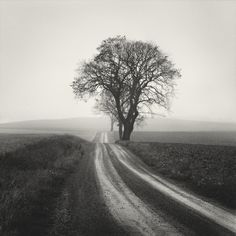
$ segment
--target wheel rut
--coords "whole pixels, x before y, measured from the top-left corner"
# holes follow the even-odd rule
[[[113,143],[108,143],[111,138],[108,133],[102,132],[97,138],[95,157],[95,169],[97,181],[106,206],[113,217],[125,230],[129,235],[189,235],[188,231],[193,235],[236,235],[236,216],[225,209],[203,200],[198,196],[180,188],[161,177],[155,174],[150,170],[135,156],[120,146]],[[154,194],[160,197],[154,199],[162,201],[167,208],[159,209],[153,200],[148,197]],[[144,194],[139,192],[138,188],[131,184],[134,180],[140,182],[140,187],[149,190]],[[128,179],[123,175],[128,173],[129,177]],[[162,212],[163,209],[166,213]]]
[[[146,204],[131,191],[123,181],[116,170],[112,163],[110,155],[107,149],[109,144],[103,144],[107,142],[108,138],[106,133],[103,133],[100,138],[100,143],[96,143],[95,164],[95,168],[98,180],[100,187],[105,203],[113,217],[117,220],[117,222],[121,225],[128,231],[130,235],[182,235],[178,230],[155,212]]]

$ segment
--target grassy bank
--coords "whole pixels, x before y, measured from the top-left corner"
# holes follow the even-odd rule
[[[16,134],[0,133],[0,155],[7,152],[11,152],[17,149],[22,148],[30,144],[36,143],[37,142],[43,139],[51,137],[53,135],[47,134]]]
[[[224,146],[181,144],[148,143],[140,142],[121,142],[121,144],[128,148],[128,149],[141,158],[141,160],[156,172],[179,183],[204,196],[209,197],[219,202],[223,205],[236,210],[236,147]]]
[[[70,177],[75,171],[81,159],[83,159],[85,154],[84,149],[85,141],[73,136],[50,136],[48,137],[31,137],[19,139],[21,144],[16,140],[11,142],[4,142],[8,144],[11,143],[16,145],[9,145],[4,148],[4,143],[1,143],[0,164],[0,235],[49,235],[57,220],[62,217],[65,207],[61,206],[62,212],[57,210],[60,201],[66,204],[66,199],[63,198],[63,193],[66,183]]]

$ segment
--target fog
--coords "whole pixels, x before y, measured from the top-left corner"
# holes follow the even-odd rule
[[[165,114],[168,118],[228,122],[236,122],[236,1],[230,1],[101,1],[88,1],[0,1],[0,122],[7,122],[19,120],[46,119],[64,118],[69,117],[94,116],[93,109],[93,100],[86,102],[75,100],[70,85],[75,75],[75,71],[80,61],[91,58],[96,53],[96,49],[104,38],[119,35],[124,35],[131,39],[147,41],[151,41],[159,45],[162,50],[167,53],[181,71],[183,77],[178,81],[176,96],[172,103],[171,112]],[[159,112],[158,108],[154,108],[154,112]]]

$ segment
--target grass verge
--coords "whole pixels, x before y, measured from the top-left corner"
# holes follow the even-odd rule
[[[70,175],[75,172],[77,166],[84,155],[84,151],[83,146],[85,141],[73,136],[51,136],[39,140],[39,141],[24,145],[19,148],[9,151],[0,153],[0,235],[25,235],[49,235],[55,222],[55,214],[58,202],[62,195],[65,184]]]

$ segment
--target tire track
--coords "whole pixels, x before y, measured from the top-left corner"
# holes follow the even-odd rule
[[[158,209],[153,210],[138,197],[123,181],[115,168],[111,159],[111,154],[133,177],[143,181],[154,191],[158,191],[167,197],[165,202],[172,201],[178,204],[181,208],[176,207],[177,212],[181,215],[181,209],[189,209],[188,217],[192,218],[196,220],[196,225],[201,227],[202,223],[211,228],[215,228],[214,232],[218,235],[236,235],[236,215],[224,209],[203,200],[197,196],[187,192],[148,170],[142,162],[134,155],[128,152],[120,146],[115,144],[106,144],[109,140],[107,133],[102,132],[98,138],[100,143],[97,143],[96,149],[95,166],[97,177],[106,205],[113,216],[117,221],[121,225],[132,235],[181,235],[174,226],[158,215]],[[112,152],[108,152],[108,148]]]
[[[227,229],[232,235],[236,235],[236,218],[235,214],[233,214],[219,207],[205,201],[195,196],[184,191],[180,188],[172,184],[160,177],[154,174],[149,171],[138,161],[136,157],[132,155],[132,156],[128,153],[121,147],[117,145],[111,144],[109,146],[115,155],[116,159],[126,168],[136,176],[144,181],[155,189],[161,192],[173,200],[179,203],[185,207],[190,209],[194,211],[206,219],[211,221],[225,229]]]
[[[105,144],[97,144],[96,149],[95,163],[95,167],[99,184],[106,204],[111,213],[116,220],[132,235],[178,235],[182,235],[175,228],[159,216],[140,199],[127,187],[118,174],[113,165],[111,161]],[[102,133],[100,141],[104,142],[108,141],[107,135]]]

